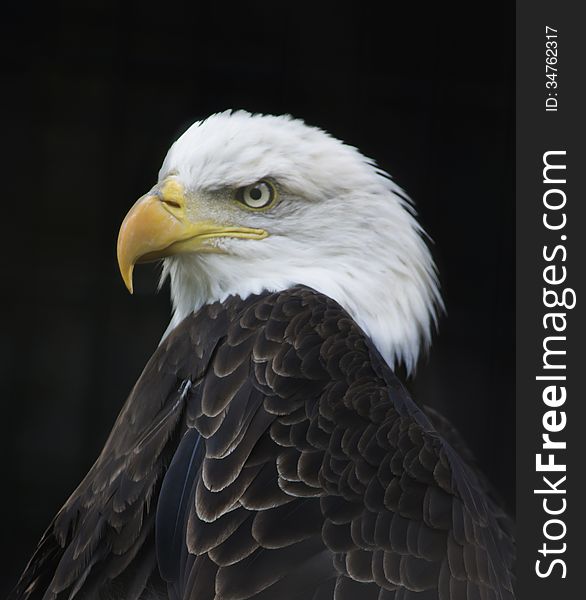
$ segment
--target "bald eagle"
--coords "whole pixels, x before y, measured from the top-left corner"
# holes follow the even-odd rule
[[[122,278],[131,292],[134,265],[162,259],[162,280],[169,279],[174,314],[165,335],[127,399],[98,459],[48,527],[10,598],[14,600],[134,600],[152,598],[175,600],[350,600],[513,599],[513,525],[454,429],[438,413],[415,404],[393,371],[400,364],[412,373],[421,350],[428,346],[442,303],[434,264],[410,201],[396,184],[368,158],[323,131],[289,117],[254,115],[241,111],[216,114],[191,126],[169,149],[155,186],[131,208],[120,229],[117,251]]]

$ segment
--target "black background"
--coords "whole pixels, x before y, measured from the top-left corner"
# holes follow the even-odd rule
[[[3,7],[3,134],[1,348],[2,564],[0,594],[9,590],[48,523],[96,458],[118,411],[165,328],[169,315],[168,291],[155,295],[157,269],[146,267],[137,270],[134,297],[128,295],[116,268],[115,247],[118,226],[134,200],[152,186],[168,145],[192,121],[225,108],[243,108],[256,112],[289,113],[322,127],[376,159],[415,199],[423,224],[433,238],[447,309],[428,361],[423,361],[410,387],[418,401],[437,406],[453,420],[475,452],[480,463],[512,509],[514,498],[514,123],[513,111],[514,13],[508,3],[388,3],[385,15],[366,3],[278,7],[278,3],[182,3],[170,0],[156,3],[52,2],[41,8],[26,2]]]

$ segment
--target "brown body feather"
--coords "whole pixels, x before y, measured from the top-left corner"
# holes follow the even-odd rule
[[[241,300],[236,297],[205,307],[178,326],[153,355],[127,401],[98,460],[48,528],[9,600],[46,600],[110,598],[137,600],[154,591],[180,600],[311,599],[361,600],[512,599],[512,566],[514,554],[510,520],[499,507],[449,424],[435,413],[428,416],[417,407],[358,326],[335,302],[307,288],[300,287]]]

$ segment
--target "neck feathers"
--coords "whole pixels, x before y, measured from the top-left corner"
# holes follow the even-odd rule
[[[412,373],[422,352],[428,349],[438,313],[443,309],[436,272],[429,250],[412,215],[406,212],[402,215],[411,235],[393,236],[380,220],[376,229],[370,228],[367,233],[335,230],[329,238],[329,247],[320,247],[315,240],[313,261],[307,258],[307,239],[300,243],[277,236],[262,241],[262,252],[257,242],[238,242],[238,253],[217,255],[213,254],[174,257],[165,261],[162,281],[169,275],[174,312],[167,333],[187,316],[206,304],[224,300],[231,295],[237,295],[244,299],[250,295],[284,290],[298,284],[305,285],[337,301],[351,316],[370,338],[391,368],[403,363],[408,373]],[[353,236],[358,236],[359,243],[347,244]]]

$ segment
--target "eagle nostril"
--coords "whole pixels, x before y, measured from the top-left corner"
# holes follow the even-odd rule
[[[181,208],[181,206],[178,202],[171,200],[165,199],[161,199],[161,202],[171,207],[176,208]]]

